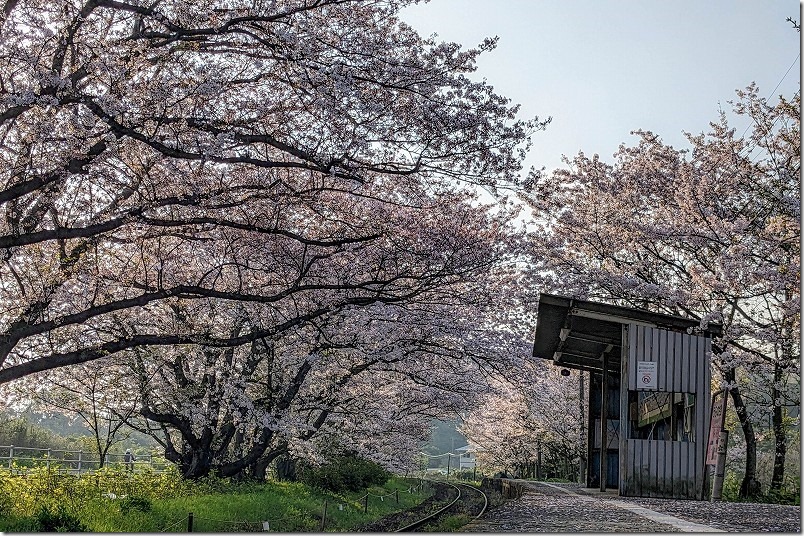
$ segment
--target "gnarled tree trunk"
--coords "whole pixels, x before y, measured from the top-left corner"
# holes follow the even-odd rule
[[[774,379],[772,387],[772,401],[773,405],[772,420],[775,445],[773,471],[770,487],[773,490],[780,490],[783,484],[785,468],[786,451],[787,449],[786,432],[784,424],[784,416],[782,394],[777,387],[782,380],[783,372],[782,368],[779,364],[775,364],[774,369]]]
[[[757,458],[756,454],[757,444],[756,436],[751,422],[748,416],[747,409],[741,395],[739,389],[736,385],[736,374],[734,368],[724,371],[724,377],[731,386],[729,390],[743,433],[746,444],[746,451],[745,470],[739,493],[740,498],[754,497],[761,494],[761,484],[756,477],[756,470]]]

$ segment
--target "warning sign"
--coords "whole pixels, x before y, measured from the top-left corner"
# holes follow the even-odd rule
[[[657,362],[639,361],[637,363],[637,389],[657,389]]]

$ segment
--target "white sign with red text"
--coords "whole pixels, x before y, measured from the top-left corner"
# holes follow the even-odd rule
[[[637,389],[657,389],[657,362],[637,361]]]

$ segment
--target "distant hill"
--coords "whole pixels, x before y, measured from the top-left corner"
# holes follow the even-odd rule
[[[21,447],[49,448],[60,449],[74,449],[83,448],[86,444],[80,439],[93,437],[92,433],[83,423],[80,419],[71,420],[69,416],[59,413],[49,415],[31,411],[25,411],[20,413],[0,412],[0,445],[13,445]],[[124,444],[120,444],[118,448],[138,447],[142,449],[157,449],[158,445],[151,437],[130,429],[130,437]]]
[[[452,452],[456,456],[443,456],[436,458],[431,458],[429,464],[429,468],[446,468],[448,459],[451,461],[451,468],[458,468],[458,457],[455,449],[462,447],[468,444],[467,439],[456,429],[460,422],[457,418],[453,420],[433,420],[431,424],[432,431],[430,440],[425,443],[421,446],[421,451],[430,455],[436,455],[448,453]]]

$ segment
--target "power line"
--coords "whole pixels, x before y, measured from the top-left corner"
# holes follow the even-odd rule
[[[772,96],[776,91],[782,83],[792,69],[795,64],[799,59],[801,54],[799,52],[796,58],[792,64],[790,66],[782,78],[773,90],[770,92]]]
[[[801,53],[799,52],[795,59],[780,80],[774,88],[770,93],[768,98],[772,98],[772,97],[780,86],[786,78],[789,73],[798,61],[799,61]],[[745,129],[740,137],[744,138],[746,133],[752,125],[750,122],[749,124]],[[756,147],[756,145],[754,145],[746,156],[750,156],[750,155]],[[778,119],[778,116],[772,124],[769,131],[773,129],[773,127]],[[752,117],[752,122],[755,123],[757,122]]]

